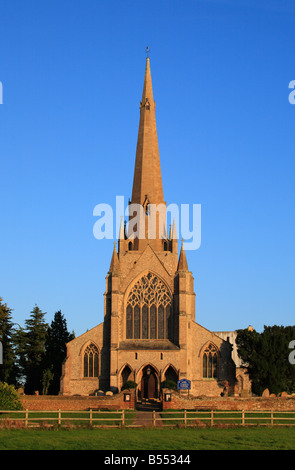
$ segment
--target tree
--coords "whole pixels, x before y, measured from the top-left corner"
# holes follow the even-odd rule
[[[43,390],[42,388],[42,393],[43,395],[47,395],[50,384],[52,381],[54,377],[54,375],[52,371],[52,367],[43,371],[42,382]]]
[[[44,359],[45,351],[45,345],[48,326],[44,319],[45,315],[37,305],[36,305],[32,311],[29,319],[25,321],[26,329],[25,336],[26,342],[24,350],[24,354],[23,367],[26,378],[25,389],[25,393],[31,394],[35,391],[41,391],[42,385],[42,375],[43,377],[42,363]]]
[[[14,331],[11,312],[13,311],[4,303],[2,298],[0,298],[0,340],[2,344],[3,358],[3,364],[0,365],[0,380],[7,383],[16,385],[16,359],[13,344]]]
[[[14,386],[8,384],[4,382],[0,382],[0,409],[3,410],[21,410],[22,408],[22,404],[19,396]]]
[[[49,394],[58,394],[60,387],[60,379],[62,372],[62,366],[64,359],[65,361],[67,351],[66,344],[74,338],[74,335],[69,333],[67,327],[67,322],[60,310],[54,314],[54,319],[51,323],[50,327],[48,328],[45,346],[45,353],[43,363],[42,365],[44,370],[52,370],[53,376],[48,391]]]
[[[290,326],[286,327],[274,325],[275,326],[264,326],[263,332],[259,333],[255,331],[242,330],[238,330],[236,340],[238,353],[248,371],[252,384],[252,389],[255,394],[261,395],[263,391],[267,388],[273,393],[277,394],[283,391],[290,393],[295,392],[295,367],[289,361],[289,342],[295,339],[295,326]]]
[[[16,361],[15,378],[15,385],[24,387],[26,379],[25,371],[26,369],[26,358],[25,354],[27,341],[25,329],[19,326],[19,328],[14,331],[13,340]]]

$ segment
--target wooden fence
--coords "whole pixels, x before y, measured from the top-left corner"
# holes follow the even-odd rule
[[[212,410],[197,411],[187,410],[180,411],[166,410],[162,415],[163,426],[171,424],[177,425],[177,423],[184,425],[198,425],[205,424],[210,426],[223,425],[236,425],[241,426],[258,425],[275,426],[273,425],[294,426],[295,424],[295,411],[267,410]]]
[[[137,415],[136,411],[128,410],[107,411],[95,410],[90,410],[86,411],[36,411],[28,410],[14,411],[0,410],[0,426],[40,427],[45,426],[63,425],[67,426],[71,425],[99,427],[113,427],[170,426],[168,427],[183,426],[191,427],[198,426],[216,426],[220,425],[239,426],[295,426],[295,411],[257,410],[248,411],[244,410],[208,410],[200,411],[184,410],[180,411],[166,410],[163,412],[153,412]]]

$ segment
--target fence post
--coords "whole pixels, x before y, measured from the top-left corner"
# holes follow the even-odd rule
[[[274,423],[274,419],[273,410],[271,410],[271,425],[275,424]]]
[[[28,411],[26,408],[25,417],[25,427],[28,427]]]
[[[61,411],[59,408],[58,413],[58,424],[61,425]]]
[[[242,425],[245,425],[245,412],[246,411],[242,410]]]
[[[185,408],[184,413],[184,423],[186,427],[187,421],[187,411]]]
[[[156,424],[156,417],[155,410],[153,410],[153,425],[155,428]]]
[[[212,408],[211,410],[211,426],[215,425],[214,424],[214,412]]]
[[[123,408],[122,413],[122,426],[125,426],[125,411]]]
[[[90,409],[90,426],[92,426],[92,409]]]

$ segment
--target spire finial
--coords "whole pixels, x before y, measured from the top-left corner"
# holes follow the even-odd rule
[[[149,46],[146,47],[146,52],[147,58],[149,58],[150,50]]]

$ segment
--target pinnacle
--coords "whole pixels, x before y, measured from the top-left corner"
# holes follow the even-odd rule
[[[179,258],[177,271],[188,271],[188,266],[187,262],[186,255],[183,245],[183,241],[182,239],[182,244]]]
[[[114,242],[114,246],[112,258],[109,270],[109,272],[114,273],[118,272],[119,270],[119,260],[117,251],[116,246],[116,242]]]

